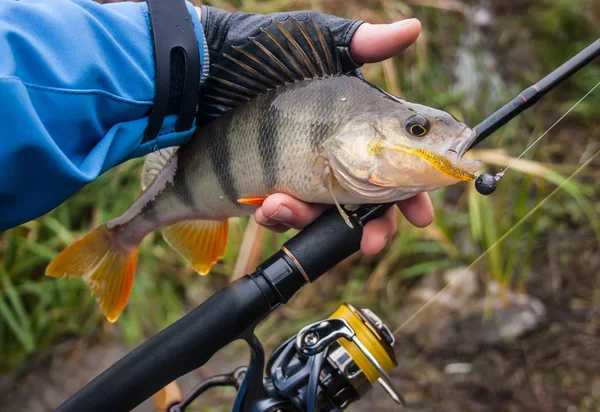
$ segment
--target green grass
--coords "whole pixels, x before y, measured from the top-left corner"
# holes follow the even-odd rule
[[[115,325],[107,325],[83,283],[76,280],[57,280],[44,277],[44,268],[59,251],[98,224],[122,213],[141,193],[139,178],[143,159],[136,159],[113,169],[47,215],[0,235],[0,369],[15,368],[54,342],[107,328],[118,328],[126,344],[136,343],[179,318],[190,304],[198,303],[228,283],[247,218],[233,223],[227,255],[209,277],[198,277],[164,242],[157,232],[142,242],[134,287],[127,309]],[[279,0],[263,1],[211,2],[220,7],[262,12],[309,8],[353,18],[382,22],[413,16],[420,18],[425,30],[417,45],[391,61],[385,69],[379,63],[363,68],[367,79],[387,89],[393,86],[408,100],[441,108],[472,125],[597,38],[600,16],[591,13],[591,0],[542,1],[528,7],[515,3],[515,11],[505,5],[512,2],[496,2],[498,24],[477,35],[462,13],[429,6],[434,2],[332,1]],[[509,171],[492,197],[480,197],[466,183],[432,193],[437,212],[435,224],[429,230],[418,230],[401,221],[399,233],[381,255],[370,258],[356,256],[313,285],[303,289],[293,301],[263,324],[259,333],[273,345],[308,322],[327,316],[342,301],[371,306],[385,317],[399,307],[406,292],[419,277],[471,262],[512,226],[592,153],[597,150],[600,92],[592,95],[525,158],[537,161],[537,174],[525,169]],[[532,257],[544,236],[566,234],[574,228],[590,224],[600,233],[598,220],[599,206],[597,199],[599,165],[595,163],[482,262],[478,269],[484,279],[494,280],[507,287],[521,287],[532,268]],[[600,66],[592,65],[542,100],[538,105],[496,133],[483,147],[503,147],[510,156],[516,156],[600,79]],[[479,83],[472,89],[459,86],[458,57],[472,62]],[[290,234],[266,238],[262,256],[267,258]],[[486,167],[493,173],[501,168],[490,161]],[[496,59],[491,68],[486,66],[489,57]],[[447,2],[469,8],[469,3]]]

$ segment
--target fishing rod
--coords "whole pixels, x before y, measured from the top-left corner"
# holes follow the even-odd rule
[[[546,94],[581,69],[591,62],[600,55],[600,38],[535,84],[525,89],[521,93],[495,112],[490,115],[473,129],[476,133],[477,137],[476,139],[467,150],[469,150],[486,139],[497,130],[518,115],[536,103]],[[496,188],[498,182],[503,174],[492,175],[490,174],[482,174],[475,180],[475,187],[480,194],[487,195],[493,193]]]
[[[211,297],[185,316],[132,351],[59,406],[56,411],[129,411],[178,378],[204,365],[215,353],[235,340],[243,340],[248,343],[251,354],[249,366],[226,375],[215,376],[203,382],[186,397],[166,406],[170,412],[182,412],[193,399],[210,387],[228,385],[235,387],[238,393],[233,410],[237,412],[298,411],[335,411],[343,409],[366,393],[372,383],[379,382],[396,404],[403,404],[403,399],[386,374],[397,364],[393,350],[393,336],[381,321],[370,312],[343,306],[328,319],[309,325],[274,351],[267,363],[263,348],[254,332],[255,327],[272,312],[290,300],[304,285],[314,282],[335,265],[359,250],[364,225],[385,213],[393,204],[361,205],[357,210],[343,210],[354,225],[350,228],[335,207],[329,210],[291,239],[252,273],[237,280]],[[475,146],[600,54],[600,39],[533,86],[529,88],[475,127],[478,137],[468,150]],[[481,194],[490,194],[503,173],[497,175],[481,174],[474,183]]]

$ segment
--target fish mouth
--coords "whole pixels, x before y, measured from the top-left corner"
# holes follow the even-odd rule
[[[477,172],[481,166],[481,162],[467,159],[463,159],[464,154],[475,140],[478,134],[473,130],[465,126],[462,131],[451,140],[443,154],[452,164],[471,173]]]

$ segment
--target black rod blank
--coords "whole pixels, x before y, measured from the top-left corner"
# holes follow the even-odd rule
[[[542,79],[536,84],[526,89],[508,103],[492,114],[475,127],[474,129],[477,134],[476,140],[470,145],[469,150],[485,139],[498,129],[522,112],[534,104],[544,95],[600,55],[600,38]]]

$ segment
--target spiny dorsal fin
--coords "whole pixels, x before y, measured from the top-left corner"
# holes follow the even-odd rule
[[[147,155],[142,169],[141,180],[142,189],[145,190],[152,184],[160,172],[166,165],[176,151],[178,147],[175,146],[162,149],[151,153]]]
[[[299,21],[290,17],[283,21],[274,19],[267,27],[263,28],[258,36],[249,38],[247,42],[240,46],[234,46],[232,52],[221,55],[215,62],[211,62],[211,74],[201,89],[201,112],[200,124],[205,124],[229,110],[246,102],[256,95],[285,84],[306,79],[342,74],[340,58],[330,29],[320,29],[312,19]]]

